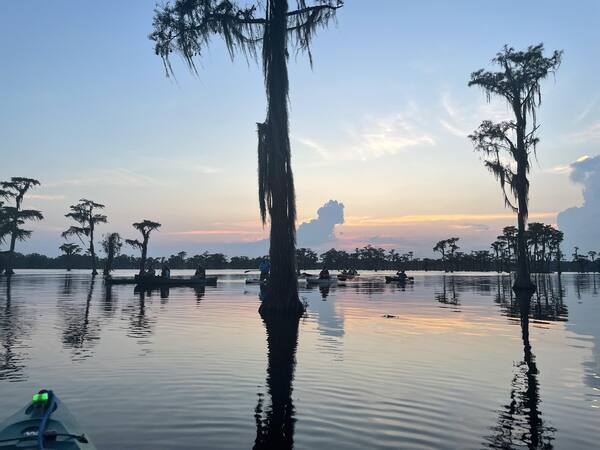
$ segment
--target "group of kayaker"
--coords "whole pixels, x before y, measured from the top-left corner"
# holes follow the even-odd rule
[[[259,266],[260,276],[260,281],[264,282],[268,281],[270,274],[271,265],[269,259],[265,259],[261,261]],[[358,275],[357,270],[353,268],[349,269],[345,269],[340,272],[340,275],[345,276],[354,277]],[[320,272],[318,277],[325,280],[331,278],[328,268],[325,265]],[[408,275],[406,274],[404,270],[397,270],[396,276],[399,281],[405,281],[409,279]],[[200,268],[196,271],[197,275]]]
[[[160,277],[164,279],[171,279],[171,270],[167,264],[163,263],[161,268],[161,272]],[[149,265],[143,274],[143,278],[152,278],[156,277],[156,271],[151,264]],[[206,270],[203,266],[199,266],[196,270],[194,274],[193,278],[199,278],[203,279],[206,278]]]
[[[343,269],[340,274],[340,275],[345,276],[353,277],[358,275],[358,273],[356,269],[352,268],[350,269]]]
[[[259,266],[260,276],[260,282],[264,282],[268,281],[270,274],[271,265],[269,259],[265,259],[261,261]],[[329,279],[330,275],[328,270],[325,266],[321,271],[319,275],[319,279]],[[300,275],[299,271],[297,275]]]

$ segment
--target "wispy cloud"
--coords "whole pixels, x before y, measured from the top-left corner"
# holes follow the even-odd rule
[[[76,177],[53,182],[46,183],[46,187],[73,186],[102,186],[125,187],[142,187],[162,185],[164,183],[155,178],[140,174],[128,169],[122,168],[116,168],[114,169],[108,169],[98,170]]]
[[[200,174],[214,174],[224,171],[220,168],[205,164],[197,160],[184,157],[175,158],[153,157],[144,157],[143,159],[147,161],[149,168],[159,167],[163,170],[167,169],[168,170],[179,171],[194,172]]]
[[[457,126],[444,119],[440,119],[440,123],[444,129],[454,136],[462,138],[466,138],[471,132],[471,130],[467,131],[466,129],[461,129]]]
[[[334,152],[317,142],[309,138],[301,137],[294,136],[294,139],[301,144],[313,150],[320,156],[325,159],[333,159]]]
[[[431,146],[435,145],[435,141],[433,137],[424,130],[409,114],[403,113],[398,113],[391,116],[381,117],[373,117],[367,118],[365,125],[360,131],[349,130],[356,143],[353,147],[354,152],[363,160],[380,157],[386,155],[392,155],[411,147],[424,146]]]
[[[596,94],[595,96],[582,111],[579,115],[575,117],[574,122],[578,123],[582,121],[595,109],[598,104],[600,100],[600,94]]]
[[[568,164],[564,165],[558,165],[546,170],[546,172],[558,174],[568,174],[572,172],[575,165],[576,165],[589,159],[591,158],[587,155],[584,155],[580,157],[573,163]]]
[[[452,135],[461,138],[466,138],[479,124],[483,120],[502,121],[508,118],[506,107],[499,102],[488,102],[481,100],[471,105],[464,106],[454,102],[450,93],[446,92],[441,95],[440,102],[443,113],[439,120],[439,122],[443,129]]]
[[[576,143],[585,143],[600,140],[600,122],[597,122],[580,131],[572,133],[567,136],[567,139]]]
[[[59,194],[57,195],[33,194],[28,194],[24,197],[32,200],[49,201],[53,201],[64,200],[67,196]]]
[[[460,224],[451,224],[450,223],[449,228],[458,230],[463,231],[470,231],[481,232],[490,230],[490,226],[485,224],[466,224],[462,223]]]
[[[560,174],[569,174],[572,169],[570,165],[558,165],[546,170],[545,171],[549,173]]]
[[[368,115],[363,117],[360,124],[346,124],[343,128],[343,136],[337,140],[335,144],[326,144],[318,141],[311,137],[301,136],[293,136],[294,140],[312,150],[321,158],[327,160],[369,160],[395,154],[413,148],[425,146],[434,146],[436,142],[432,134],[427,131],[416,104],[411,103],[405,111],[383,116]]]
[[[257,231],[244,230],[206,229],[197,229],[195,230],[191,230],[171,232],[166,234],[177,236],[205,236],[238,235],[238,236],[245,235],[254,235],[259,236],[265,233],[263,231],[255,230]]]

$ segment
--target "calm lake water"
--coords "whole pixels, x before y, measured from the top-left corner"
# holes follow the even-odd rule
[[[105,287],[100,277],[94,283],[86,272],[22,271],[10,280],[0,279],[0,420],[22,406],[37,389],[51,388],[65,401],[99,449],[207,449],[292,448],[298,449],[543,448],[576,449],[598,448],[600,433],[600,276],[568,274],[544,278],[531,303],[529,319],[521,320],[519,306],[510,289],[510,278],[487,274],[415,274],[415,284],[404,288],[383,283],[383,273],[364,273],[361,281],[325,290],[302,288],[300,294],[309,306],[296,331],[293,323],[264,323],[258,314],[260,287],[245,285],[242,272],[222,272],[218,285],[204,289],[175,288],[138,295],[131,286]],[[173,271],[174,276],[189,272]]]

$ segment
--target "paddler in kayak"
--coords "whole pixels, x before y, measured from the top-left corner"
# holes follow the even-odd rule
[[[408,278],[404,270],[401,270],[396,273],[396,277],[397,276],[399,282],[406,282]]]
[[[200,265],[196,270],[194,276],[194,278],[198,278],[203,279],[206,277],[206,271],[204,267]]]
[[[268,280],[270,271],[270,264],[269,260],[266,259],[261,261],[259,268],[260,272],[260,281],[263,282]]]
[[[319,274],[319,279],[330,279],[330,275],[328,269],[325,267],[324,267]]]
[[[152,265],[149,265],[145,273],[145,276],[148,277],[152,278],[155,277],[156,273],[154,267],[153,269]]]

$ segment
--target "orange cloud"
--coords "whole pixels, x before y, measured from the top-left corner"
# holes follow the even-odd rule
[[[185,236],[208,235],[206,236],[215,235],[252,235],[261,236],[265,233],[263,231],[237,230],[190,230],[186,231],[181,231],[168,233],[168,234],[178,236]]]
[[[511,213],[503,213],[499,214],[437,214],[415,215],[410,215],[391,217],[352,216],[347,217],[344,227],[366,227],[389,226],[409,224],[431,223],[440,222],[461,222],[511,220],[515,218],[515,215]],[[556,217],[557,212],[542,212],[540,213],[532,213],[529,215],[530,219],[543,219]]]

